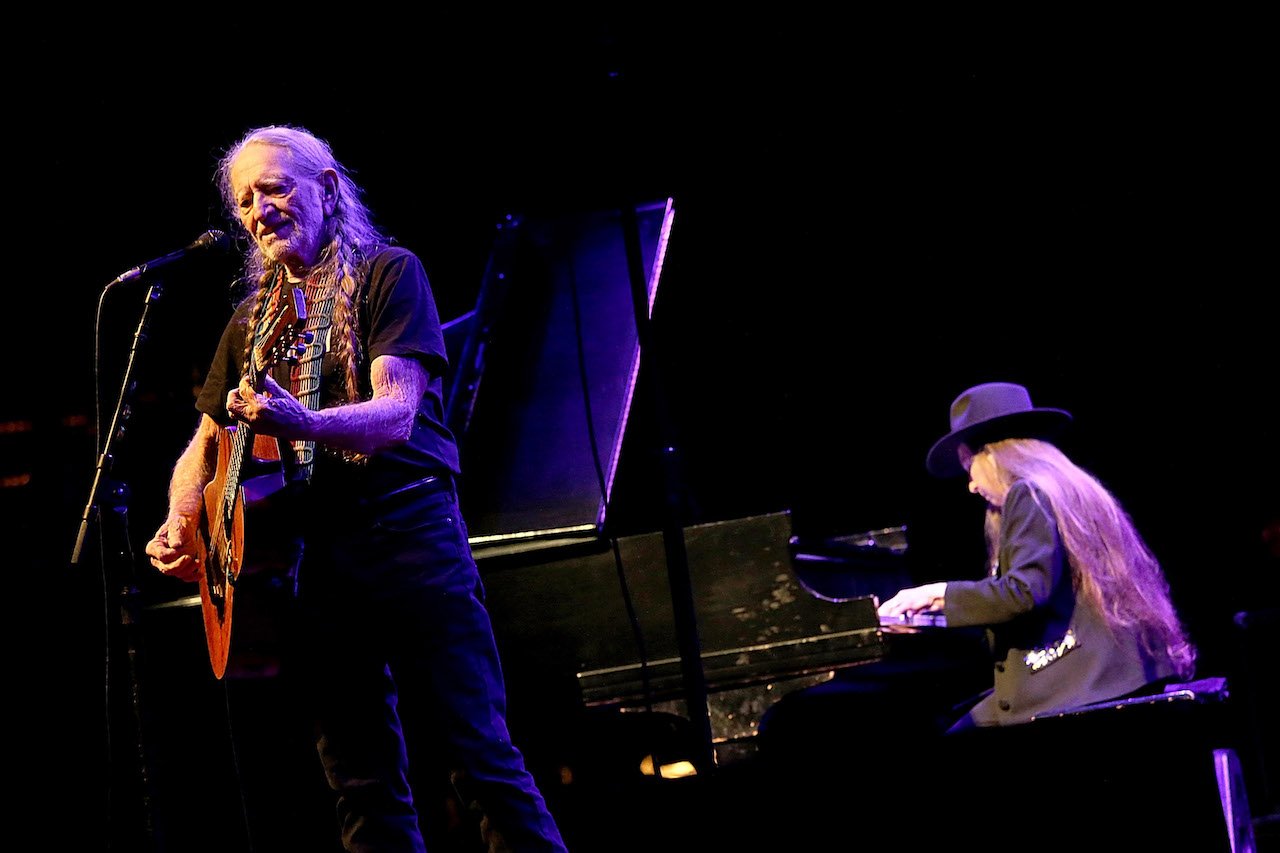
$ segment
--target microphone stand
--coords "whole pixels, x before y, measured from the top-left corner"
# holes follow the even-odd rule
[[[119,622],[108,625],[106,649],[108,759],[108,791],[107,816],[109,840],[118,843],[121,850],[157,850],[152,808],[153,781],[150,771],[149,750],[144,735],[145,726],[139,676],[142,653],[139,632],[140,595],[128,531],[128,484],[109,477],[114,460],[113,448],[125,431],[136,386],[134,374],[149,328],[151,310],[163,294],[160,283],[150,285],[134,337],[107,437],[97,458],[95,474],[73,550],[71,566],[79,566],[91,523],[98,521],[108,613],[115,609]],[[133,775],[126,786],[124,774],[116,772],[115,752],[125,750],[124,744],[117,746],[110,736],[115,703],[111,688],[117,664],[111,652],[121,642],[127,656],[131,711],[129,722],[135,738],[133,754],[125,756],[124,766],[132,765]],[[116,821],[118,804],[136,802],[139,812],[122,821]],[[106,519],[113,516],[119,521],[114,530],[114,546],[107,558]],[[102,513],[104,503],[110,508],[109,516]],[[117,781],[122,783],[119,792],[114,788]]]

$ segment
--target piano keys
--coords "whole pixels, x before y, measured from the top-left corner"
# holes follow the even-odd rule
[[[923,612],[911,614],[900,614],[892,616],[879,616],[879,624],[885,631],[906,632],[930,628],[947,628],[947,621],[944,613]]]

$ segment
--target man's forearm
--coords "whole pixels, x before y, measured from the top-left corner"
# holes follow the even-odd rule
[[[175,464],[169,487],[169,511],[171,516],[175,513],[198,518],[203,502],[203,489],[214,477],[217,459],[217,433],[220,427],[206,415],[202,419],[195,435]]]
[[[384,397],[353,404],[323,409],[312,413],[309,432],[315,441],[328,446],[367,454],[407,440],[412,430],[415,407],[405,400],[395,397]]]
[[[364,453],[371,453],[410,439],[418,404],[429,378],[420,362],[409,358],[382,356],[375,359],[371,366],[372,400],[311,412],[309,431],[315,440],[332,447]]]

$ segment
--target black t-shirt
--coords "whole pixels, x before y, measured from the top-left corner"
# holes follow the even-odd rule
[[[460,473],[456,441],[444,423],[443,378],[447,365],[447,355],[437,308],[421,261],[410,251],[397,247],[382,248],[369,261],[369,279],[360,297],[359,320],[363,352],[361,385],[368,389],[370,363],[381,355],[416,358],[425,366],[430,378],[426,392],[420,400],[410,440],[372,454],[366,463],[356,465],[318,447],[312,483],[319,487],[341,485],[341,489],[357,484],[375,492],[396,487],[431,473]],[[245,337],[253,302],[252,297],[239,305],[225,328],[195,407],[225,426],[230,423],[225,406],[228,393],[237,386],[243,373]],[[321,409],[345,402],[345,367],[327,348],[322,362]],[[273,376],[284,388],[289,388],[289,364],[280,364],[273,371]]]

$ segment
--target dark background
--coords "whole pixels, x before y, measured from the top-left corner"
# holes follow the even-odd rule
[[[68,565],[95,470],[95,388],[109,417],[147,289],[138,283],[102,290],[121,271],[185,245],[210,226],[228,229],[211,178],[219,153],[252,125],[297,123],[328,139],[353,173],[383,227],[424,259],[444,318],[472,308],[498,220],[509,213],[537,216],[673,197],[677,213],[656,312],[657,346],[648,368],[667,392],[690,524],[788,509],[795,532],[821,538],[903,523],[909,527],[912,570],[921,581],[975,573],[981,563],[980,508],[961,483],[930,480],[922,464],[956,394],[978,381],[1024,382],[1037,404],[1070,409],[1077,419],[1064,447],[1117,493],[1160,558],[1210,674],[1228,666],[1233,613],[1274,603],[1277,567],[1261,536],[1277,513],[1275,289],[1267,227],[1274,186],[1263,59],[1247,21],[1099,22],[1078,32],[1036,24],[1010,39],[994,22],[963,18],[903,29],[803,18],[700,22],[622,13],[563,21],[545,19],[337,21],[311,35],[250,22],[152,35],[122,19],[33,22],[7,57],[12,326],[9,392],[0,404],[7,560],[20,600],[17,689],[72,711],[85,724],[61,746],[43,740],[32,761],[83,765],[87,797],[96,797],[104,636],[117,619],[101,593],[134,579],[147,601],[186,594],[150,574],[140,549],[162,517],[169,467],[195,426],[191,399],[228,311],[233,259],[174,267],[140,353],[134,409],[112,473],[129,484],[128,525],[105,526],[133,546],[138,559],[116,559],[120,540],[108,538],[103,559],[95,525],[80,565]],[[624,461],[619,489],[630,526],[643,530],[661,518],[652,466]],[[654,425],[640,412],[632,458],[643,459]]]

